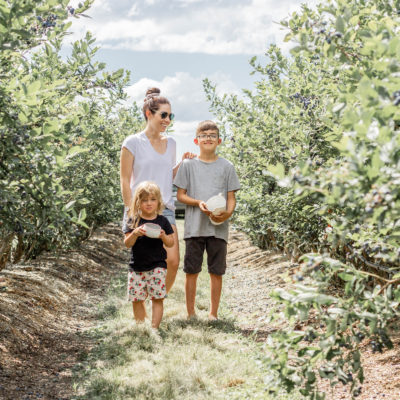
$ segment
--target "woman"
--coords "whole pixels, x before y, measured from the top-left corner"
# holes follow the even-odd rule
[[[152,88],[147,90],[142,110],[147,123],[144,131],[127,137],[122,144],[120,160],[120,178],[122,195],[125,208],[125,217],[134,191],[138,184],[144,181],[154,181],[160,188],[165,208],[163,214],[170,222],[174,231],[174,246],[166,249],[167,253],[167,265],[166,288],[168,294],[175,280],[179,264],[179,245],[174,211],[175,207],[172,195],[172,182],[180,165],[176,163],[176,143],[174,139],[163,135],[174,116],[171,112],[171,105],[167,98],[160,96],[159,88]],[[188,152],[183,155],[182,159],[195,157],[195,154]]]

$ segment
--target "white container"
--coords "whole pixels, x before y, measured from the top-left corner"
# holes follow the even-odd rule
[[[143,227],[146,232],[146,236],[150,238],[159,238],[161,232],[161,228],[158,224],[150,223],[145,223],[143,226]]]
[[[214,196],[207,200],[206,205],[208,210],[212,212],[213,215],[217,215],[226,210],[226,200],[222,195],[220,192],[218,195]],[[219,225],[223,223],[224,222],[216,222],[214,221],[210,218],[211,223],[215,225]]]

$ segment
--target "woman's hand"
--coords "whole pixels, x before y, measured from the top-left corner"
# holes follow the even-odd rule
[[[189,152],[185,152],[182,156],[182,162],[185,159],[191,159],[197,157],[197,154]]]

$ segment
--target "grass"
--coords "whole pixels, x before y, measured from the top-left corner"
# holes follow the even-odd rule
[[[205,271],[199,277],[197,297],[197,320],[186,321],[184,297],[184,273],[180,270],[175,284],[164,304],[164,317],[158,334],[154,333],[149,324],[136,325],[133,320],[131,303],[126,302],[126,273],[113,281],[105,297],[104,303],[98,306],[97,315],[98,325],[86,334],[91,336],[97,343],[90,353],[81,355],[74,371],[75,400],[100,399],[118,400],[187,399],[195,400],[206,399],[295,399],[294,395],[288,396],[270,397],[264,388],[265,379],[268,379],[268,373],[263,366],[263,352],[262,345],[242,336],[223,299],[220,310],[220,320],[213,322],[207,321],[209,294],[209,277]],[[182,231],[183,222],[178,220],[178,227]],[[185,247],[181,242],[181,253]]]

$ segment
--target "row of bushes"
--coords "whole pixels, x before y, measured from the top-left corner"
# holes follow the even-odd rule
[[[119,148],[123,138],[142,124],[140,114],[136,108],[127,109],[121,105],[125,97],[124,89],[130,77],[125,71],[107,72],[104,64],[93,60],[96,52],[95,40],[89,34],[73,44],[71,54],[62,58],[60,50],[70,25],[69,18],[80,18],[91,2],[87,1],[75,10],[68,6],[68,0],[17,0],[9,2],[0,2],[0,49],[1,53],[0,72],[0,173],[0,271],[6,263],[34,257],[43,251],[72,245],[86,238],[92,228],[120,217],[122,211],[118,176]]]
[[[211,82],[204,81],[205,89],[215,115],[224,127],[225,141],[223,152],[237,167],[243,189],[238,194],[238,206],[235,222],[262,246],[282,249],[296,261],[301,261],[296,283],[291,291],[276,291],[273,296],[285,305],[285,315],[292,323],[293,329],[277,333],[270,341],[269,367],[277,372],[277,381],[270,385],[283,385],[289,390],[297,388],[310,399],[324,399],[324,393],[318,388],[320,379],[330,379],[331,385],[348,384],[354,397],[360,394],[363,372],[360,360],[361,345],[368,341],[376,352],[392,346],[388,324],[399,315],[400,289],[400,41],[400,2],[392,0],[326,0],[314,9],[304,7],[281,24],[288,30],[285,41],[292,41],[294,46],[289,57],[283,55],[278,47],[272,45],[266,53],[269,62],[262,66],[255,56],[250,62],[260,77],[252,91],[246,90],[244,99],[228,95],[218,97]],[[296,332],[299,321],[308,321],[307,328]]]

